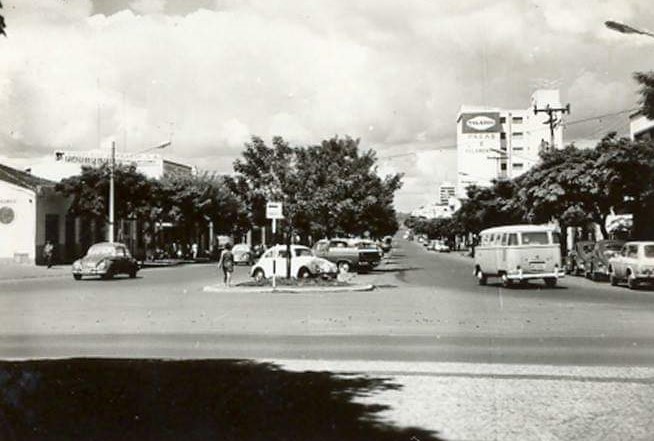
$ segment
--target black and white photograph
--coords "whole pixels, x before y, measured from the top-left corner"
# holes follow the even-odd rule
[[[654,7],[646,0],[0,0],[0,441],[654,441]]]

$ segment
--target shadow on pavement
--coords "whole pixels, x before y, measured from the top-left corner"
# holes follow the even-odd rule
[[[273,364],[234,360],[167,361],[159,360],[92,359],[70,359],[14,362],[0,362],[0,439],[8,441],[19,440],[240,440],[414,440],[427,441],[439,439],[435,433],[416,428],[400,428],[381,421],[377,415],[387,407],[381,405],[356,403],[355,399],[378,391],[400,388],[386,379],[349,375],[337,376],[328,372],[288,372]]]

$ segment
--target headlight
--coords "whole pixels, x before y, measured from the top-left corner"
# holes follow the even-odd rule
[[[78,260],[73,263],[73,269],[78,270],[80,270],[82,267],[82,265],[80,261]]]

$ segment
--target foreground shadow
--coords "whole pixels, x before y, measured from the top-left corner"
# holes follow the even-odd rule
[[[0,362],[0,439],[9,441],[18,440],[240,440],[407,440],[435,441],[439,439],[435,433],[416,428],[399,428],[380,421],[378,415],[386,406],[356,403],[355,399],[379,391],[400,388],[386,379],[350,375],[338,376],[328,372],[287,372],[273,364],[234,360],[167,361],[159,360],[86,359]]]

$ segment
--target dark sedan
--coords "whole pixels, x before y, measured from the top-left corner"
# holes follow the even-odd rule
[[[104,279],[109,279],[118,274],[126,274],[131,278],[135,277],[140,267],[137,261],[133,258],[125,245],[121,243],[103,242],[91,246],[84,257],[74,262],[72,268],[72,273],[75,280],[79,280],[84,276],[99,276]]]

